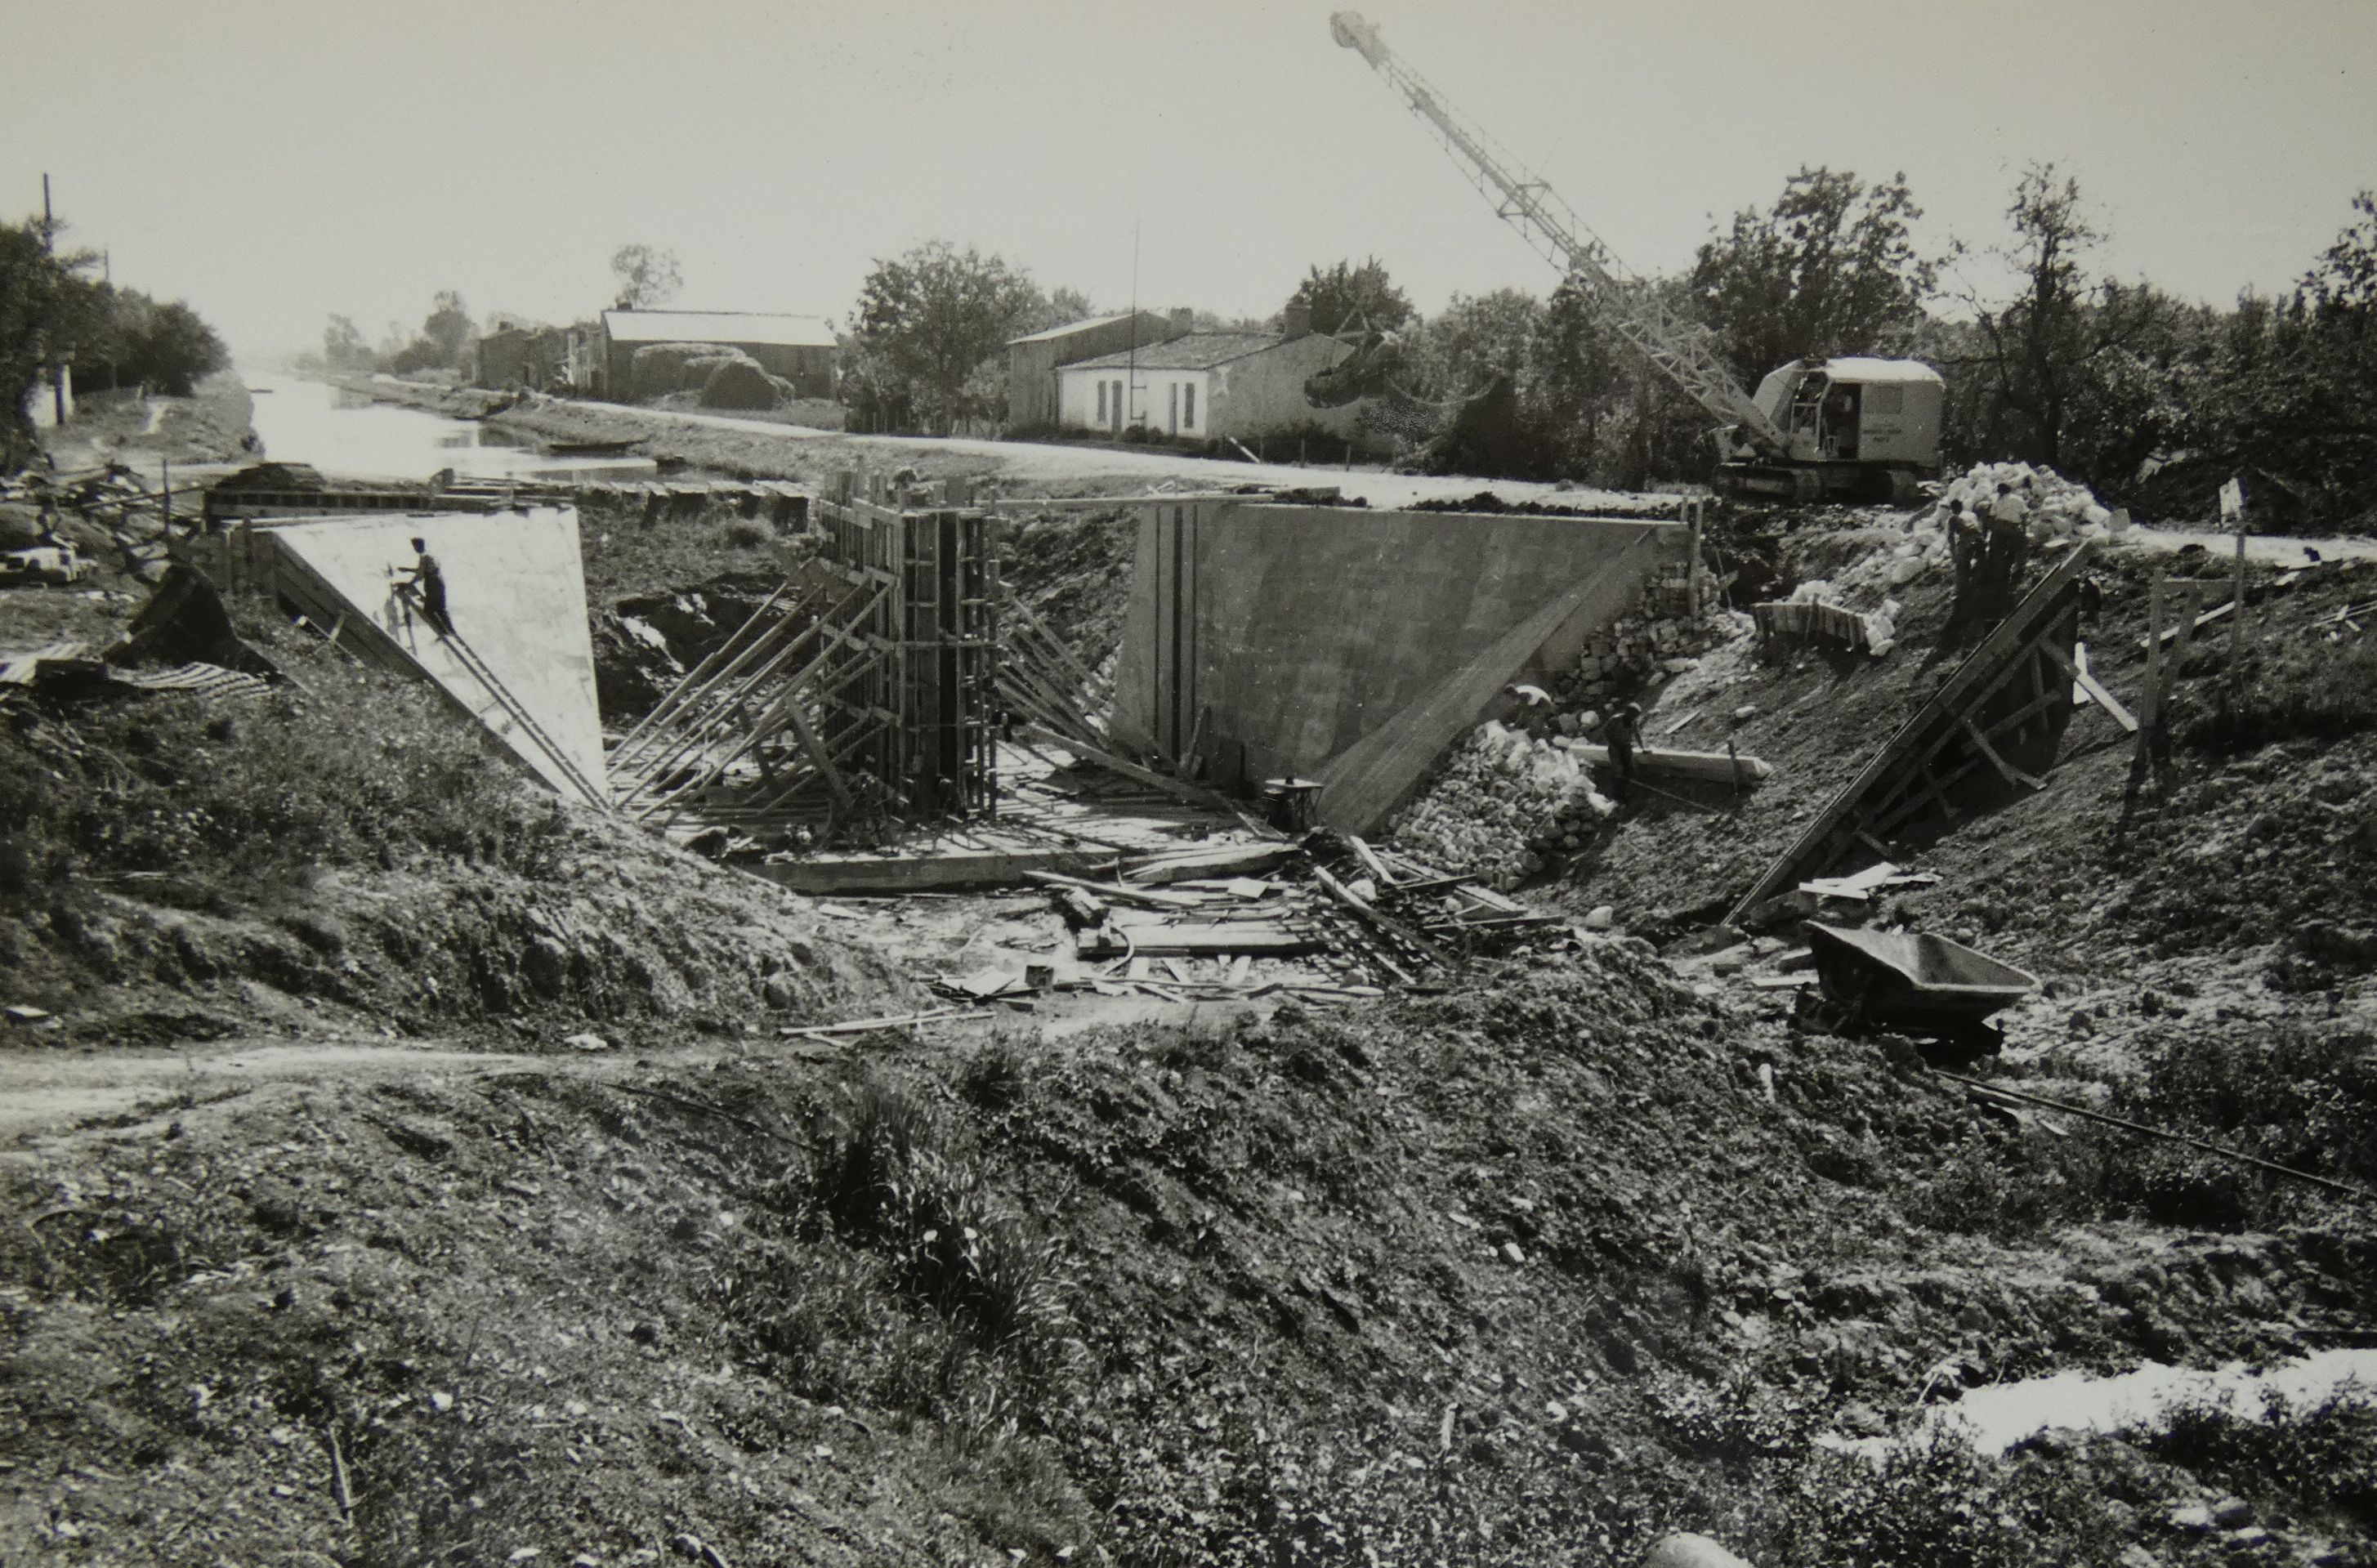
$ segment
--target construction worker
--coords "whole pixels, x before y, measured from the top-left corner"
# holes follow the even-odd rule
[[[1640,742],[1641,705],[1630,700],[1620,706],[1605,724],[1604,730],[1606,743],[1618,774],[1618,798],[1622,803],[1630,801],[1635,772],[1634,751]]]
[[[423,615],[442,636],[452,636],[454,629],[447,609],[446,587],[439,564],[427,550],[424,538],[415,537],[410,540],[417,558],[406,585],[418,591]]]

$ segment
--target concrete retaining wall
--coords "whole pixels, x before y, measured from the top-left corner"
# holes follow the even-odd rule
[[[1122,741],[1177,759],[1195,746],[1222,787],[1287,774],[1312,775],[1582,582],[1624,558],[1629,592],[1591,595],[1588,607],[1548,630],[1527,667],[1537,673],[1568,667],[1614,602],[1631,603],[1642,578],[1689,555],[1690,532],[1679,523],[1578,518],[1392,511],[1213,502],[1148,507],[1141,513],[1133,589],[1117,665],[1114,731]]]
[[[319,596],[340,603],[307,607],[310,614],[345,615],[340,639],[369,637],[436,685],[559,793],[603,806],[604,759],[576,513],[567,508],[497,514],[364,515],[276,523],[252,531],[300,568]],[[458,652],[413,617],[393,593],[394,571],[409,570],[415,557],[409,541],[421,536],[442,567],[455,630],[506,690],[492,692]],[[561,754],[557,759],[507,709],[502,697],[508,696]]]

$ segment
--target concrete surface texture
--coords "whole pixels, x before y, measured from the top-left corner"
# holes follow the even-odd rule
[[[1654,546],[1634,556],[1646,573],[1689,548],[1689,531],[1680,524],[1550,516],[1445,513],[1211,502],[1152,506],[1142,510],[1131,598],[1117,667],[1114,725],[1120,739],[1176,757],[1199,749],[1218,784],[1315,772],[1573,587],[1648,538]],[[1549,628],[1541,664],[1571,659],[1590,626]]]
[[[354,613],[405,652],[414,664],[556,790],[575,799],[587,797],[572,773],[603,790],[603,752],[576,510],[570,508],[505,513],[364,516],[275,525],[274,537],[347,602]],[[443,569],[450,616],[463,647],[454,647],[408,611],[393,592],[400,576],[413,566],[413,537],[422,538]],[[490,689],[471,654],[502,689]]]

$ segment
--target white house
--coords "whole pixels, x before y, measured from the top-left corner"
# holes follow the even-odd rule
[[[1120,433],[1137,424],[1166,436],[1212,440],[1244,439],[1290,428],[1317,425],[1341,435],[1352,435],[1356,407],[1318,408],[1305,401],[1305,379],[1350,354],[1349,346],[1322,335],[1224,331],[1192,333],[1126,353],[1112,353],[1058,367],[1058,423],[1065,428]]]

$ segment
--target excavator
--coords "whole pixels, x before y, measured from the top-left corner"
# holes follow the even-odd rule
[[[1583,288],[1616,331],[1720,423],[1715,485],[1721,496],[1809,502],[1832,498],[1913,502],[1920,481],[1939,473],[1944,383],[1937,371],[1917,361],[1860,356],[1795,360],[1765,375],[1753,395],[1745,391],[1724,363],[1709,329],[1679,314],[1645,281],[1626,270],[1545,181],[1527,174],[1423,78],[1386,48],[1377,27],[1354,11],[1340,11],[1330,18],[1334,42],[1359,54],[1442,142],[1465,174],[1531,245]]]

